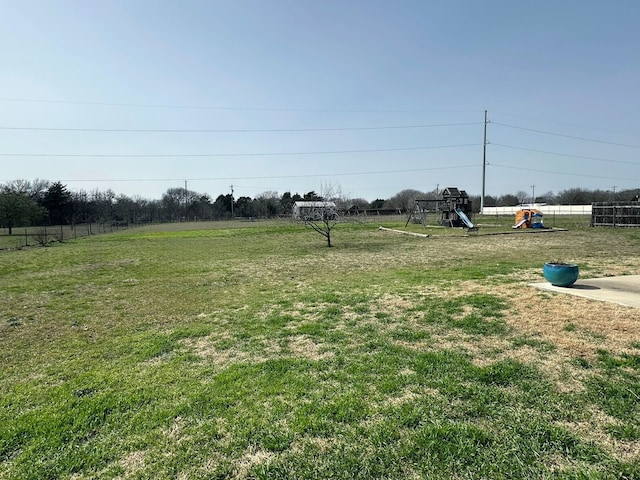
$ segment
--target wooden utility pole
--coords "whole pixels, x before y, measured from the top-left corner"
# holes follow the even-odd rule
[[[234,199],[233,195],[234,195],[233,185],[230,185],[231,191],[231,219],[234,219]]]
[[[532,191],[532,196],[531,205],[533,209],[535,202],[535,185],[531,185]]]
[[[485,110],[484,115],[484,128],[483,151],[483,157],[482,180],[482,190],[480,210],[480,214],[482,214],[484,209],[485,193],[486,171],[486,164],[487,166],[486,157],[487,133],[487,122],[488,124],[487,115],[487,110]]]

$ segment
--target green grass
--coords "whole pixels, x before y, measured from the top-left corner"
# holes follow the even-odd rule
[[[509,320],[515,299],[509,293],[541,277],[541,266],[550,253],[566,253],[598,275],[624,258],[630,269],[638,268],[640,239],[633,231],[586,230],[539,235],[483,235],[423,238],[399,236],[378,231],[377,224],[338,225],[330,250],[319,235],[291,223],[252,223],[153,227],[75,240],[52,246],[0,253],[0,479],[175,478],[392,478],[640,478],[640,458],[623,453],[638,448],[640,427],[638,352],[601,349],[590,359],[572,358],[564,367],[580,372],[580,388],[565,392],[539,360],[552,361],[561,347],[546,338],[517,330]],[[599,428],[600,437],[592,437],[578,426],[586,424]],[[567,320],[563,333],[571,336],[582,330]],[[640,339],[629,338],[628,345],[637,349]],[[514,355],[529,348],[534,357]],[[607,263],[596,253],[610,251]]]

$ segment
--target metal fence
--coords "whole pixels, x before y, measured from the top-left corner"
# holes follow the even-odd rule
[[[85,224],[48,226],[37,227],[17,228],[12,228],[12,234],[9,234],[9,228],[4,228],[0,229],[0,250],[7,249],[16,249],[33,246],[43,246],[55,242],[62,242],[68,240],[100,234],[113,232],[130,228],[130,226],[125,224],[111,223],[89,223]]]
[[[599,202],[593,204],[591,224],[593,226],[622,227],[640,227],[640,202]]]

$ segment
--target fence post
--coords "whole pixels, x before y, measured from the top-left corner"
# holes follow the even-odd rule
[[[47,229],[45,225],[44,232],[44,245],[47,245],[48,242]]]
[[[63,242],[64,238],[63,229],[63,225],[60,225],[60,242]]]
[[[25,246],[26,248],[29,244],[28,243],[28,231],[25,227]]]

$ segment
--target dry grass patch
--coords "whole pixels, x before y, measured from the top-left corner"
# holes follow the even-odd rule
[[[240,480],[241,479],[253,478],[250,474],[251,470],[256,466],[266,464],[274,458],[275,454],[269,451],[258,449],[251,447],[245,451],[239,459],[234,462],[234,472],[232,478]]]
[[[334,353],[331,351],[322,351],[322,345],[318,344],[306,335],[299,335],[288,338],[288,349],[297,357],[312,360],[321,360],[333,357]]]
[[[119,462],[120,466],[124,469],[125,473],[125,478],[131,478],[136,475],[145,467],[146,463],[146,452],[142,451],[134,451],[129,453],[123,458]]]
[[[425,397],[442,398],[440,391],[434,388],[420,387],[417,392],[415,387],[411,386],[404,388],[402,392],[398,395],[387,398],[381,405],[383,408],[390,407],[397,407],[403,404],[416,402],[418,400]]]
[[[630,461],[640,458],[640,441],[624,441],[613,438],[610,434],[605,431],[604,427],[612,425],[621,425],[620,421],[593,407],[588,410],[588,420],[577,422],[557,422],[557,424],[567,429],[582,438],[595,443],[603,448],[613,455],[624,461]]]
[[[269,358],[282,357],[293,357],[301,359],[314,360],[322,360],[334,357],[334,352],[329,350],[323,350],[323,344],[315,341],[309,336],[303,334],[290,336],[283,339],[274,339],[266,341],[265,352]]]
[[[482,293],[494,295],[507,300],[511,307],[503,311],[504,319],[513,330],[509,336],[503,338],[456,335],[445,336],[429,344],[433,348],[457,348],[472,354],[474,364],[482,366],[507,358],[535,365],[551,377],[560,391],[568,392],[582,391],[589,373],[571,363],[577,357],[591,360],[596,358],[598,350],[606,350],[617,354],[637,354],[637,350],[631,345],[640,341],[640,314],[638,309],[566,295],[554,295],[536,290],[527,286],[510,284],[486,285],[476,282],[463,282],[460,290],[467,294]],[[522,336],[547,343],[557,348],[552,351],[544,351],[525,345],[516,348],[511,345],[513,338]]]
[[[216,345],[221,339],[219,334],[194,339],[192,338],[181,340],[181,346],[202,359],[215,365],[223,366],[235,363],[252,362],[261,362],[278,357],[292,357],[311,360],[324,360],[334,356],[334,352],[323,349],[323,345],[315,341],[307,335],[296,335],[279,339],[273,339],[263,338],[262,345],[259,352],[243,350],[240,345],[229,348],[220,348]],[[256,336],[255,340],[260,340]]]
[[[632,353],[631,344],[640,341],[640,314],[639,309],[567,295],[551,295],[528,288],[522,290],[519,299],[507,316],[507,321],[515,328],[525,333],[538,335],[574,356],[593,357],[597,350],[604,349],[618,353]],[[567,329],[567,325],[572,325],[572,329]]]
[[[198,357],[215,365],[222,366],[228,365],[234,363],[238,363],[250,361],[262,361],[267,359],[237,348],[220,349],[216,345],[217,341],[221,338],[216,334],[215,336],[211,335],[206,337],[184,339],[180,341],[181,345]]]
[[[184,418],[178,415],[174,420],[171,426],[167,428],[162,433],[167,437],[172,440],[180,440],[184,439],[183,434],[185,423]]]
[[[635,342],[640,342],[640,311],[634,308],[567,295],[556,295],[540,291],[521,284],[508,284],[486,285],[474,281],[462,282],[460,289],[452,294],[459,296],[478,293],[494,295],[507,300],[509,308],[503,311],[504,319],[514,330],[514,334],[522,334],[531,335],[549,342],[573,356],[593,358],[597,350],[604,349],[619,353],[633,353],[634,349],[630,345]]]
[[[305,436],[292,442],[289,447],[289,451],[291,454],[298,455],[302,454],[309,448],[323,454],[329,451],[341,442],[337,438],[329,437]]]

